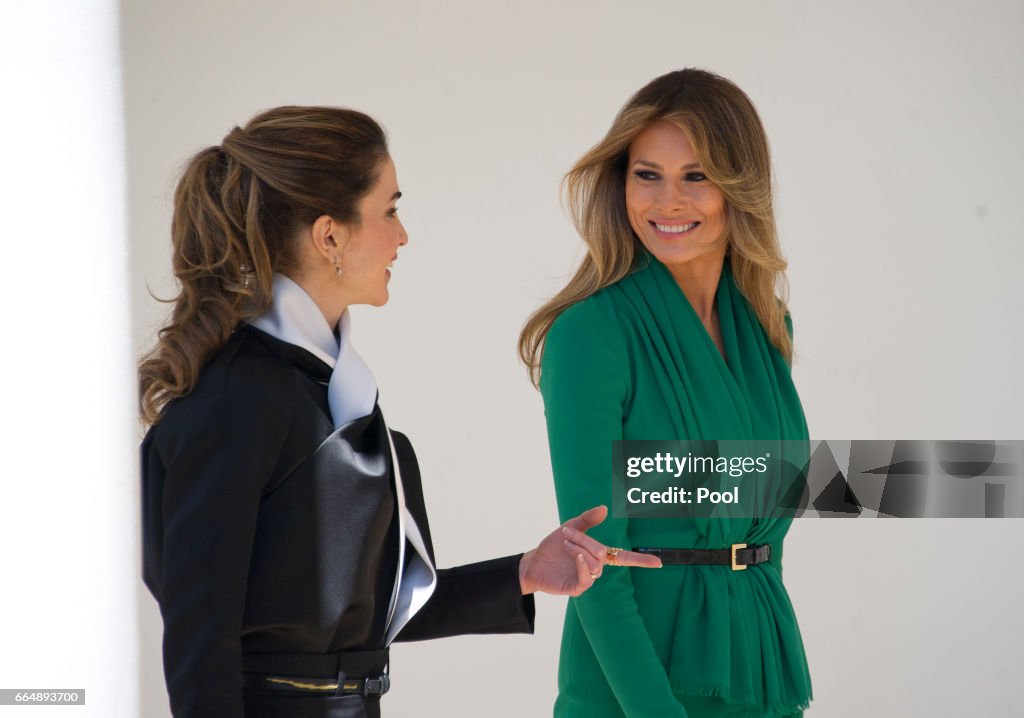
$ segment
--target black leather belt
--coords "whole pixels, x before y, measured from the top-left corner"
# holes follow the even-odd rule
[[[381,696],[390,690],[390,681],[387,671],[389,652],[387,648],[370,651],[348,651],[329,654],[265,653],[242,655],[243,689],[262,691],[269,690],[307,694]]]
[[[634,552],[649,554],[659,557],[664,565],[674,564],[693,565],[730,565],[733,570],[745,570],[748,566],[762,563],[769,560],[771,555],[771,544],[760,545],[734,544],[730,548],[722,549],[641,548],[632,548]]]
[[[269,689],[309,694],[332,695],[350,695],[355,694],[367,696],[386,694],[390,688],[390,681],[387,672],[374,677],[360,678],[347,678],[334,680],[315,677],[305,677],[268,675],[245,673],[243,677],[243,688],[261,690]]]

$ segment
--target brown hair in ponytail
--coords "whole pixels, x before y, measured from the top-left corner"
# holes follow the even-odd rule
[[[199,151],[187,164],[175,190],[172,225],[173,271],[180,285],[168,323],[159,330],[157,344],[139,361],[140,413],[144,424],[158,423],[168,402],[191,391],[201,369],[241,323],[264,312],[271,301],[272,275],[295,269],[296,255],[293,240],[300,229],[325,214],[346,225],[359,223],[358,202],[371,190],[388,152],[385,132],[370,116],[343,108],[284,106],[257,115],[243,128],[235,128],[216,146]]]

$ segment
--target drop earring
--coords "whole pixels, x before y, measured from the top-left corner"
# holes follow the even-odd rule
[[[333,256],[333,262],[335,270],[335,278],[340,279],[343,273],[343,271],[338,263],[338,256]]]

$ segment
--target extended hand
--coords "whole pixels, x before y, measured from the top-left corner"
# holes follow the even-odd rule
[[[524,554],[520,563],[520,581],[523,595],[540,591],[548,594],[577,596],[583,593],[600,577],[607,560],[607,547],[590,537],[584,532],[605,520],[608,512],[605,506],[597,506],[568,521],[550,534],[534,549]],[[661,567],[661,560],[654,556],[621,550],[616,555],[616,565],[655,568]]]

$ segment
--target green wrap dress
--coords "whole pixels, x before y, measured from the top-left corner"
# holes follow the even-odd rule
[[[606,545],[622,547],[726,548],[735,543],[772,544],[771,560],[739,572],[721,565],[667,565],[660,569],[606,568],[590,590],[567,602],[554,713],[557,718],[638,718],[728,716],[735,718],[800,717],[812,698],[811,681],[798,624],[782,578],[783,541],[793,518],[609,518],[588,533]],[[735,284],[727,258],[715,296],[725,354],[724,359],[666,266],[644,251],[631,274],[561,313],[548,333],[542,360],[540,386],[544,402],[559,513],[562,522],[597,504],[612,506],[612,441],[622,439],[808,439],[806,422],[788,364],[770,342],[754,312]]]

